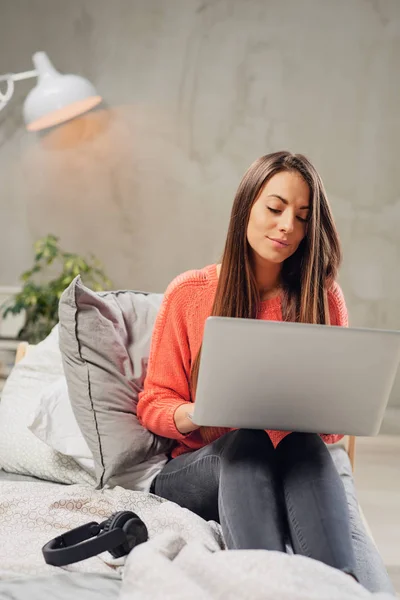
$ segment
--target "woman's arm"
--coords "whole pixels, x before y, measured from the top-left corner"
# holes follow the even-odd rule
[[[339,285],[335,282],[331,289],[328,292],[328,302],[330,313],[330,319],[331,325],[338,326],[348,327],[348,313],[343,293]],[[341,440],[345,435],[327,434],[320,434],[324,442],[328,444],[332,444]]]
[[[190,352],[187,329],[187,286],[180,284],[182,279],[178,278],[171,283],[166,292],[155,323],[153,333],[147,373],[144,384],[144,389],[139,396],[137,408],[137,416],[140,423],[149,430],[159,435],[172,439],[183,440],[187,434],[198,428],[186,414],[193,412],[193,404],[191,400],[189,381],[190,375]]]
[[[330,319],[331,325],[337,326],[348,327],[348,313],[343,293],[338,283],[336,281],[328,292],[328,303],[330,315]]]

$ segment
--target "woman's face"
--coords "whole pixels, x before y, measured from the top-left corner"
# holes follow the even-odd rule
[[[251,210],[247,231],[247,239],[257,261],[275,263],[281,263],[295,252],[306,234],[310,200],[310,190],[308,185],[297,171],[283,171],[276,174],[265,184]]]

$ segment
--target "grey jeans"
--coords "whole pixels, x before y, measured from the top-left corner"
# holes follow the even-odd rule
[[[292,433],[284,438],[275,450],[267,433],[263,431],[242,429],[228,433],[200,450],[184,454],[168,462],[153,483],[152,491],[156,494],[194,512],[206,520],[215,520],[221,524],[228,549],[263,549],[286,552],[285,539],[290,536],[294,552],[319,560],[333,567],[354,575],[356,564],[351,536],[348,510],[344,487],[326,446],[317,434]]]

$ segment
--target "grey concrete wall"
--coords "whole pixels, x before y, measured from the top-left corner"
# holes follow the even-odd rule
[[[398,178],[400,59],[400,2],[394,0],[71,0],[0,0],[0,72],[30,70],[33,51],[46,50],[59,71],[80,73],[91,80],[106,100],[101,109],[43,135],[27,134],[22,125],[22,103],[33,83],[19,83],[11,105],[0,113],[0,285],[13,285],[30,262],[32,241],[50,232],[59,235],[64,246],[77,252],[94,252],[103,262],[116,287],[162,290],[177,273],[217,260],[222,249],[233,195],[244,170],[258,155],[285,148],[306,153],[322,173],[346,253],[340,277],[353,325],[400,328],[400,200]],[[400,402],[400,378],[392,402]]]

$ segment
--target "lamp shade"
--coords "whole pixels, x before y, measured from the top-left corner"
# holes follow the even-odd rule
[[[26,126],[29,131],[38,131],[64,122],[89,110],[101,102],[102,98],[97,93],[93,85],[83,77],[70,74],[62,75],[54,68],[45,52],[38,52],[33,55],[33,62],[38,73],[38,83],[30,92],[25,101],[23,110]]]

